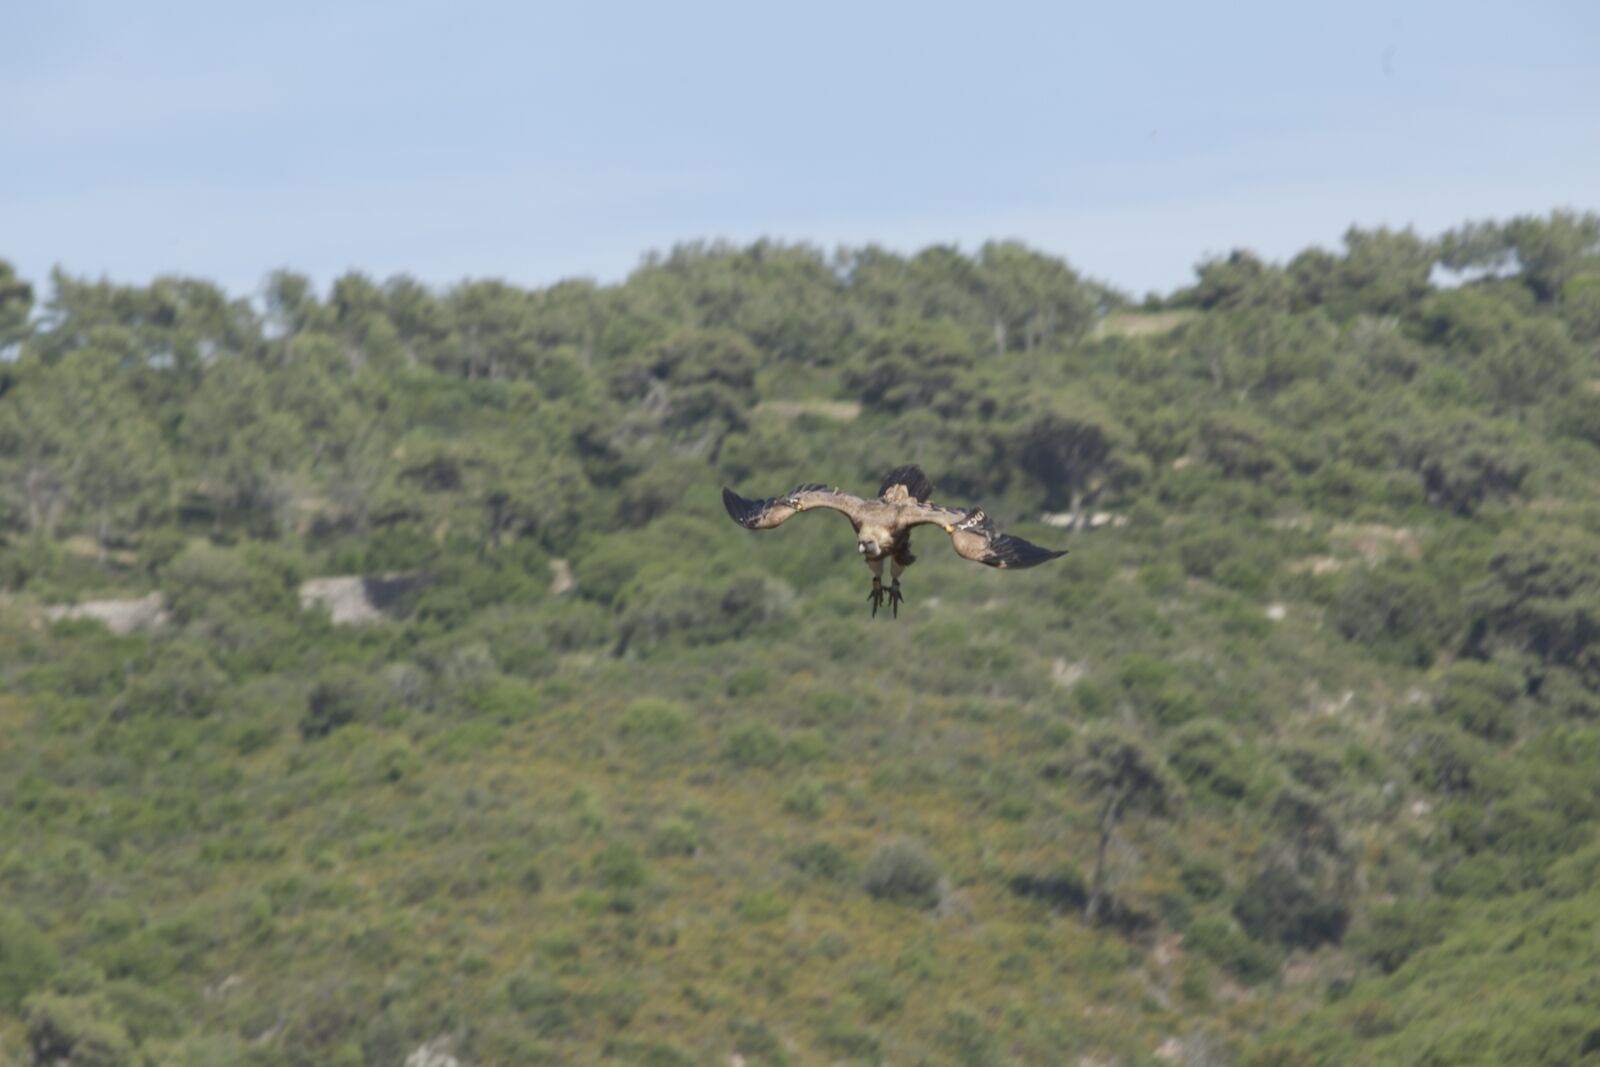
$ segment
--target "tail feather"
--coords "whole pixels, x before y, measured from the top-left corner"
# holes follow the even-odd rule
[[[918,502],[927,502],[933,490],[933,483],[917,464],[896,467],[886,475],[878,495],[882,499],[893,486],[899,485],[904,487],[909,495]]]

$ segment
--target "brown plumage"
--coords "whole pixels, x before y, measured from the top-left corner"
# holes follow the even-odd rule
[[[1065,554],[999,532],[982,509],[955,509],[931,503],[932,483],[918,466],[910,465],[896,468],[887,475],[875,499],[862,498],[819,484],[803,484],[781,497],[752,501],[723,488],[723,502],[733,520],[752,530],[774,528],[803,511],[821,509],[837,511],[847,516],[857,534],[858,550],[873,573],[873,589],[869,596],[875,616],[886,594],[896,617],[903,596],[899,588],[899,574],[916,560],[910,549],[911,528],[921,525],[940,525],[950,536],[955,552],[964,558],[1001,569],[1029,568]],[[891,586],[885,591],[881,582],[883,559],[891,560]]]

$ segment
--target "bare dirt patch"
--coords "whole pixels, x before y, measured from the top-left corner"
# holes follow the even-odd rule
[[[1376,524],[1342,524],[1334,527],[1330,532],[1331,539],[1336,543],[1351,549],[1369,563],[1375,563],[1392,556],[1399,556],[1406,559],[1417,560],[1421,558],[1420,541],[1413,530]]]

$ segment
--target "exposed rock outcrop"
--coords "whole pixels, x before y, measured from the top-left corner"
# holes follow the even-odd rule
[[[331,620],[336,625],[363,624],[384,621],[389,608],[402,596],[429,584],[431,577],[420,574],[397,574],[374,576],[338,576],[308,580],[299,587],[299,599],[303,611],[320,606],[328,610]]]
[[[66,620],[89,619],[101,622],[114,633],[123,634],[160,627],[170,619],[161,592],[152,592],[144,597],[132,599],[109,599],[89,601],[74,605],[57,605],[46,608],[46,616],[52,622]]]

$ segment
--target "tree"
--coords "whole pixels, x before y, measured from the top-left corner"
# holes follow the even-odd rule
[[[1219,411],[1205,418],[1198,428],[1194,450],[1225,477],[1242,479],[1274,486],[1283,485],[1287,464],[1276,440],[1276,428],[1248,410],[1234,409]]]
[[[977,263],[996,351],[1003,355],[1013,343],[1027,353],[1060,339],[1074,340],[1087,330],[1100,306],[1110,299],[1110,293],[1083,282],[1065,262],[1027,248],[1019,242],[987,242],[979,251]]]
[[[1284,271],[1280,268],[1265,263],[1251,251],[1235,250],[1225,259],[1210,259],[1195,268],[1198,277],[1195,286],[1180,295],[1180,300],[1206,310],[1231,310],[1258,308],[1285,311],[1290,305],[1292,290]]]
[[[1520,216],[1505,222],[1482,222],[1468,224],[1444,235],[1440,242],[1440,262],[1450,269],[1495,274],[1502,272],[1515,273],[1540,302],[1551,303],[1561,297],[1564,284],[1580,271],[1600,265],[1600,213],[1559,210],[1544,218]]]
[[[1410,313],[1431,289],[1431,274],[1438,255],[1435,243],[1419,237],[1409,229],[1394,231],[1384,228],[1366,231],[1353,227],[1344,234],[1345,255],[1339,262],[1326,298],[1330,313],[1341,316],[1363,313],[1378,315],[1404,315]]]
[[[1104,493],[1126,489],[1142,481],[1147,466],[1132,448],[1129,432],[1103,407],[1091,402],[1058,403],[1024,418],[1016,428],[1002,434],[1002,448],[1015,457],[1016,464],[1041,485],[1045,494],[1044,507],[1054,510],[1069,509],[1075,527],[1086,523],[1085,511]]]
[[[1544,665],[1574,671],[1590,690],[1600,693],[1600,549],[1591,533],[1569,526],[1517,530],[1504,538],[1489,563],[1489,577],[1468,591],[1467,600],[1474,619],[1467,647],[1484,658],[1498,648],[1531,655]]]
[[[328,306],[333,313],[332,331],[339,337],[341,351],[353,372],[369,364],[376,368],[391,371],[402,361],[399,333],[386,314],[387,295],[361,273],[351,272],[336,280],[331,290]]]
[[[893,414],[927,406],[946,416],[962,413],[974,397],[965,375],[976,361],[971,343],[963,331],[949,321],[909,322],[879,331],[866,346],[847,376],[866,408]]]
[[[636,411],[658,420],[668,431],[696,436],[708,434],[718,439],[730,429],[744,428],[747,412],[755,401],[754,378],[761,356],[743,336],[727,329],[682,329],[651,345],[613,372],[612,390],[617,399],[634,406]]]
[[[833,362],[838,356],[841,342],[853,326],[841,302],[842,281],[819,250],[806,245],[789,245],[763,240],[742,249],[720,243],[692,243],[675,246],[668,256],[651,255],[630,279],[623,297],[631,313],[653,321],[734,331],[778,361],[806,364]]]
[[[266,324],[273,333],[279,336],[300,332],[326,322],[328,315],[318,302],[312,281],[304,275],[280,270],[270,274],[265,288]]]
[[[50,533],[62,519],[71,517],[105,549],[135,531],[145,516],[164,510],[171,478],[167,453],[156,426],[135,395],[129,371],[121,367],[115,355],[91,346],[71,351],[51,368],[29,358],[21,367],[17,382],[0,404],[0,466],[7,499],[29,533]]]
[[[470,380],[530,376],[538,363],[539,349],[532,327],[533,307],[527,293],[499,280],[470,281],[451,291],[449,301],[456,329],[452,347],[456,362],[456,372]]]
[[[1289,304],[1297,311],[1320,307],[1340,321],[1360,315],[1401,316],[1410,313],[1431,290],[1431,274],[1439,258],[1438,243],[1420,238],[1409,229],[1394,231],[1384,228],[1366,231],[1352,226],[1343,237],[1345,249],[1342,256],[1315,247],[1299,254],[1288,264]],[[1238,276],[1243,272],[1236,266],[1231,273]]]
[[[1376,657],[1413,666],[1428,666],[1438,654],[1452,618],[1436,585],[1420,567],[1404,563],[1391,562],[1379,567],[1359,569],[1346,577],[1329,615],[1334,626],[1345,638],[1367,647]]]
[[[1091,736],[1084,746],[1082,759],[1075,773],[1098,803],[1096,860],[1084,920],[1092,925],[1099,920],[1111,898],[1107,886],[1106,859],[1109,846],[1120,823],[1126,816],[1139,812],[1165,817],[1179,801],[1177,787],[1167,775],[1161,762],[1140,741],[1123,733],[1108,730]]]
[[[33,303],[33,290],[31,285],[17,276],[10,262],[0,259],[0,354],[4,353],[9,346],[21,340],[27,334]]]
[[[1487,501],[1507,499],[1519,493],[1533,466],[1515,429],[1499,421],[1465,414],[1443,421],[1405,427],[1392,435],[1398,460],[1421,476],[1428,503],[1462,516],[1473,516]]]
[[[69,410],[52,410],[56,394],[47,378],[47,370],[35,359],[24,359],[14,373],[7,376],[7,389],[0,401],[0,482],[7,526],[18,527],[31,534],[52,535],[67,506],[70,489],[68,480],[74,446],[70,434]]]
[[[1323,943],[1341,941],[1350,919],[1348,900],[1354,889],[1354,862],[1344,844],[1338,825],[1316,798],[1293,788],[1283,790],[1273,802],[1272,815],[1279,836],[1266,851],[1258,874],[1242,889],[1233,913],[1247,933],[1258,940],[1275,941],[1289,947],[1314,948]]]

